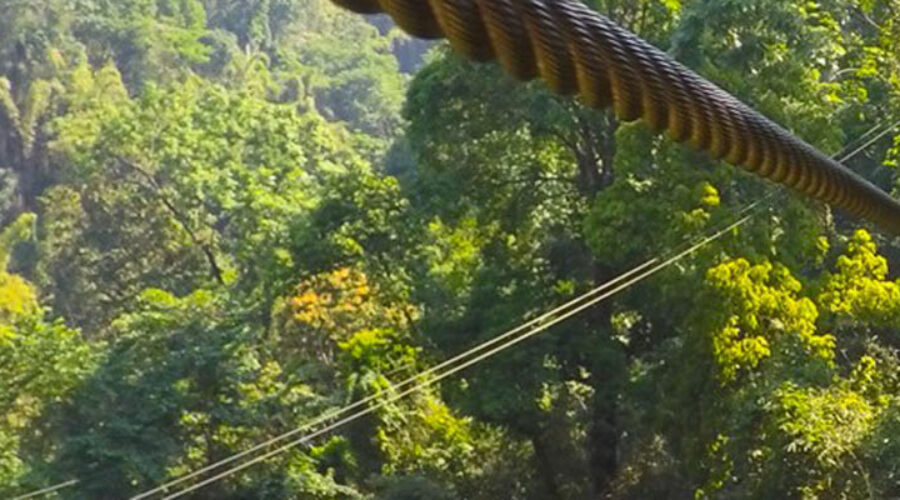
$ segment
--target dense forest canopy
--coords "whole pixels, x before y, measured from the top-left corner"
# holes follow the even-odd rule
[[[745,174],[533,84],[516,84],[493,65],[467,63],[442,44],[411,40],[383,17],[358,17],[324,0],[0,0],[0,497],[7,498],[75,480],[46,498],[124,499],[264,442],[355,401],[384,398],[403,380],[656,257],[721,228],[774,188]],[[435,385],[380,407],[365,417],[191,493],[189,498],[405,499],[898,498],[900,490],[900,245],[875,230],[794,195],[783,193],[760,205],[747,222],[664,271],[542,334]],[[647,39],[828,153],[858,151],[846,165],[889,192],[900,184],[900,58],[900,0],[589,0],[587,4]]]

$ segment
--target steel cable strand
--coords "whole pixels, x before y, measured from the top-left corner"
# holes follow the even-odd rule
[[[578,95],[587,106],[612,109],[623,123],[641,119],[655,132],[667,132],[671,137],[717,158],[869,221],[894,234],[900,236],[900,203],[871,183],[838,163],[656,48],[576,0],[332,0],[343,7],[362,13],[387,12],[403,30],[421,38],[447,38],[456,50],[477,61],[497,60],[513,77],[523,80],[541,77],[553,92]]]

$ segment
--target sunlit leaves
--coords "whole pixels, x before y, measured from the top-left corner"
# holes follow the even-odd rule
[[[29,213],[21,216],[14,222],[0,232],[0,340],[5,336],[15,336],[13,329],[13,323],[19,318],[32,316],[40,312],[37,298],[37,294],[32,285],[19,275],[11,274],[8,270],[11,255],[16,245],[31,237],[36,217]]]
[[[44,461],[52,459],[55,453],[54,448],[41,440],[46,433],[48,424],[39,420],[46,408],[69,400],[73,391],[95,367],[100,346],[87,344],[81,337],[79,332],[66,327],[62,322],[49,319],[38,303],[35,288],[20,276],[6,272],[5,266],[0,268],[0,416],[0,470],[0,494],[12,494],[20,484],[24,487],[32,485],[24,476],[33,460]],[[0,254],[10,251],[10,247],[30,231],[34,216],[27,214],[0,234]]]
[[[888,268],[886,259],[876,253],[876,247],[870,234],[860,229],[853,236],[848,245],[846,254],[839,257],[836,264],[836,272],[826,276],[819,302],[831,313],[853,318],[858,321],[893,327],[900,325],[900,284],[886,280]]]
[[[719,318],[707,327],[709,352],[715,361],[720,386],[710,398],[710,407],[725,410],[717,419],[721,446],[707,448],[702,460],[709,460],[710,470],[718,470],[716,464],[727,464],[725,476],[709,475],[700,491],[707,493],[734,489],[766,495],[784,492],[812,498],[839,492],[861,491],[878,497],[872,472],[885,466],[894,449],[874,437],[890,431],[897,384],[897,362],[891,350],[880,347],[872,339],[860,342],[872,328],[896,329],[895,312],[900,300],[892,291],[897,284],[885,280],[888,271],[885,259],[877,254],[869,233],[857,231],[848,243],[846,253],[837,257],[836,272],[823,274],[820,285],[803,285],[782,267],[765,262],[755,265],[740,259],[728,261],[708,271],[707,280],[718,298],[707,318]],[[760,421],[744,419],[747,411],[760,413]],[[840,335],[821,333],[827,328],[836,328]]]
[[[412,351],[403,347],[404,337],[408,337],[409,321],[418,315],[411,305],[392,303],[379,293],[377,286],[369,282],[368,277],[355,269],[344,268],[312,277],[300,284],[289,302],[289,319],[282,336],[285,347],[294,346],[321,360],[333,360],[339,350],[355,370],[388,371],[413,361]]]
[[[813,301],[797,295],[802,285],[783,267],[766,263],[754,266],[741,258],[719,265],[708,272],[707,279],[724,300],[724,324],[712,337],[713,353],[721,367],[723,380],[727,382],[735,378],[742,369],[752,370],[763,360],[771,356],[774,343],[791,343],[784,336],[794,336],[810,355],[828,361],[834,359],[834,336],[817,334],[816,329],[817,310]]]
[[[169,89],[151,89],[135,100],[116,92],[114,69],[104,69],[92,77],[80,76],[84,90],[72,99],[80,105],[57,124],[59,134],[54,143],[55,150],[74,163],[69,174],[79,200],[72,209],[81,213],[78,232],[68,232],[69,247],[82,247],[77,258],[97,273],[87,279],[103,293],[111,287],[131,296],[147,285],[176,291],[212,281],[252,288],[263,285],[277,289],[295,265],[289,256],[290,232],[318,204],[322,182],[349,167],[363,164],[345,144],[346,137],[313,114],[299,115],[291,106],[275,104],[251,93],[228,90],[196,78]],[[106,253],[92,235],[102,233],[107,242],[118,242]],[[50,272],[67,261],[45,262],[41,265]],[[104,307],[122,308],[121,293]],[[91,295],[67,296],[58,299],[87,300]],[[272,300],[271,291],[260,290],[266,300]],[[62,203],[63,199],[48,195],[47,200]],[[48,213],[58,213],[57,207],[47,206]],[[165,272],[146,274],[152,267]],[[100,266],[86,263],[92,260],[104,262]]]

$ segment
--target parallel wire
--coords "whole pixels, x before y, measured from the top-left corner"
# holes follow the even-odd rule
[[[163,498],[163,500],[172,500],[210,484],[226,478],[231,475],[289,450],[374,412],[411,394],[415,393],[482,361],[498,354],[503,351],[536,335],[656,274],[752,219],[752,214],[744,217],[687,249],[639,274],[633,275],[645,268],[645,264],[640,265],[621,275],[616,279],[620,282],[625,275],[634,276],[621,284],[573,309],[538,326],[454,367],[440,373],[434,377],[407,389],[347,417],[248,461]]]
[[[79,479],[73,479],[68,481],[62,482],[52,486],[35,491],[19,496],[13,498],[12,500],[23,500],[45,495],[74,485],[79,483]]]
[[[860,142],[866,139],[871,136],[871,134],[875,133],[876,129],[883,125],[883,124],[870,128],[868,131],[861,135],[856,138],[857,139],[855,140]],[[843,153],[843,149],[841,152]],[[844,148],[847,149],[849,148]]]
[[[548,318],[570,307],[599,293],[660,261],[659,257],[647,261],[590,291],[555,308],[517,327],[472,348],[391,387],[396,390],[429,376],[477,352],[487,349]],[[371,395],[341,409],[329,413],[286,433],[239,453],[135,496],[130,500],[139,500],[172,487],[185,481],[226,464],[233,462],[254,452],[277,443],[369,403],[378,398],[377,394]],[[690,253],[719,237],[727,231],[745,223],[753,216],[744,216],[757,208],[761,208],[776,197],[784,195],[785,190],[771,191],[766,196],[747,205],[737,212],[736,216],[743,218],[714,233],[714,236],[705,238],[685,252]],[[847,161],[900,125],[899,120],[864,145],[838,160],[842,162]],[[849,144],[858,143],[860,139],[868,137],[885,125],[880,123]],[[288,444],[289,448],[306,442],[302,439]],[[216,479],[211,478],[196,484],[200,487]],[[309,440],[325,431],[318,431],[313,436],[304,438]],[[683,252],[676,255],[682,258],[686,256]],[[335,423],[324,429],[332,430]],[[194,490],[190,488],[179,493],[183,493]],[[178,498],[176,494],[165,498]],[[364,410],[365,415],[375,410],[368,411]],[[256,464],[252,460],[245,463]],[[849,145],[841,150],[850,149]],[[269,456],[270,452],[262,456]]]
[[[133,497],[129,500],[140,500],[164,491],[183,482],[240,459],[262,449],[290,438],[304,431],[336,418],[377,399],[380,395],[371,395],[344,407],[329,412],[292,430],[238,453],[156,487]],[[552,310],[500,335],[470,349],[420,373],[406,379],[393,386],[395,390],[406,386],[415,381],[428,376],[464,358],[498,343],[597,293],[658,262],[660,258],[653,258],[614,279]],[[887,127],[882,124],[873,127],[843,148],[841,152],[848,150],[862,139],[869,137],[879,129],[884,129],[875,137],[836,161],[843,163],[852,158],[900,126],[900,119]],[[14,500],[26,500],[79,484],[81,480],[73,479],[11,499]],[[739,217],[771,201],[777,195],[784,196],[785,190],[771,191],[768,195],[745,206],[735,214]]]
[[[892,132],[898,127],[900,127],[900,119],[888,127],[883,131],[873,138],[864,144],[860,146],[852,152],[848,154],[843,158],[836,161],[843,163],[855,156],[869,147],[887,135]]]
[[[426,377],[472,355],[489,348],[599,293],[623,281],[660,261],[660,256],[648,260],[626,272],[571,300],[531,320],[479,344],[436,365],[391,386],[394,391]],[[344,407],[329,412],[292,430],[256,445],[246,450],[228,457],[130,498],[130,500],[141,500],[204,473],[235,461],[254,452],[290,438],[299,433],[331,420],[380,398],[380,394],[373,394]],[[747,205],[736,213],[737,217],[743,216],[761,205],[780,191],[773,191],[763,198]],[[681,244],[681,248],[690,245],[689,241]],[[715,231],[722,231],[722,226]]]
[[[254,452],[290,438],[297,434],[335,418],[378,399],[379,395],[374,394],[341,408],[327,412],[313,420],[281,435],[277,436],[246,450],[221,460],[130,498],[130,500],[140,500],[167,489],[175,485],[239,459]],[[460,360],[506,339],[597,293],[601,292],[605,289],[654,264],[657,259],[652,259],[615,279],[527,322],[500,335],[446,360],[439,364],[402,381],[391,387],[398,389],[413,383],[453,364]]]

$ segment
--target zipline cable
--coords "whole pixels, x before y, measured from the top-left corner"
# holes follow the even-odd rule
[[[900,203],[882,190],[759,113],[655,47],[576,0],[333,0],[336,4],[362,14],[388,13],[403,30],[422,38],[447,38],[454,49],[476,62],[497,59],[510,75],[524,81],[540,76],[552,91],[565,95],[577,93],[587,106],[612,109],[617,117],[624,122],[642,119],[654,132],[666,131],[672,138],[766,178],[876,224],[894,235],[900,235]]]
[[[314,432],[254,458],[163,498],[163,500],[172,500],[210,484],[226,478],[231,475],[296,447],[324,434],[357,420],[407,396],[432,385],[471,366],[496,355],[505,350],[534,336],[644,280],[688,256],[713,241],[751,220],[753,215],[745,215],[744,217],[720,231],[672,257],[659,263],[616,286],[610,290],[565,313],[535,327],[530,330],[454,367],[444,371],[431,378],[393,395],[377,403]],[[633,275],[643,264],[625,273]],[[623,274],[616,279],[622,278]]]

